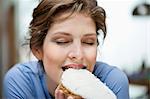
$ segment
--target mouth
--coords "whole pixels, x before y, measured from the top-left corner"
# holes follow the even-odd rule
[[[69,64],[71,65],[66,65],[62,67],[63,72],[64,71],[70,68],[77,69],[87,69],[87,66],[83,65]]]

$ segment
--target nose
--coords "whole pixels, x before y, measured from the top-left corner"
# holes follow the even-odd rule
[[[69,58],[74,61],[81,62],[83,60],[84,52],[83,48],[82,48],[81,44],[73,44],[72,47],[71,47],[69,52],[68,55]]]

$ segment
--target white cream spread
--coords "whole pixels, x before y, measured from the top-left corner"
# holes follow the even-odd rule
[[[70,69],[65,70],[62,75],[61,81],[64,86],[72,92],[76,94],[81,96],[86,99],[117,99],[114,93],[103,83],[95,76],[92,73],[85,69],[74,69],[70,68]]]

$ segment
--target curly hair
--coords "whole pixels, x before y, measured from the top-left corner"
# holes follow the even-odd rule
[[[36,8],[34,9],[33,14],[33,18],[30,24],[29,30],[30,30],[30,49],[35,48],[41,48],[43,45],[44,40],[49,28],[51,28],[51,25],[56,21],[56,17],[57,17],[64,13],[70,13],[70,15],[68,17],[73,14],[77,12],[86,14],[90,16],[94,21],[96,25],[97,36],[98,34],[98,30],[102,30],[104,38],[106,37],[106,22],[105,24],[106,15],[105,10],[101,7],[97,5],[97,1],[95,0],[42,0]],[[66,20],[67,18],[67,17],[65,18]]]

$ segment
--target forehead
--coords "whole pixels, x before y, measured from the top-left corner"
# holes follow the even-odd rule
[[[95,23],[91,17],[85,14],[79,13],[75,13],[71,15],[70,15],[67,13],[66,13],[62,15],[57,17],[55,20],[55,21],[51,26],[49,29],[51,31],[67,30],[74,31],[81,31],[83,28],[84,32],[88,31],[86,32],[94,32],[94,34],[96,30],[96,26]]]
[[[67,20],[68,20],[74,17],[78,18],[85,17],[83,18],[87,17],[92,19],[92,17],[86,13],[80,12],[73,12],[75,13],[70,12],[67,12],[63,13],[57,14],[57,16],[54,16],[53,21],[53,23],[61,22]]]

